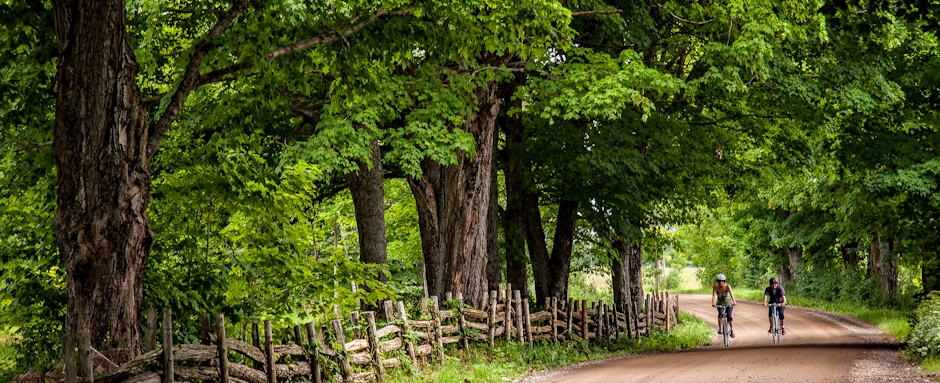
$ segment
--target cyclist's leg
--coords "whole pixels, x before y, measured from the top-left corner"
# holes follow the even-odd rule
[[[784,312],[784,307],[782,306],[778,308],[778,310],[779,318],[781,330],[781,334],[785,335],[786,333],[785,327],[784,324],[784,317],[785,319]]]
[[[717,307],[718,315],[718,329],[717,333],[720,334],[722,334],[722,316],[723,308],[721,307]]]
[[[728,324],[729,326],[730,335],[733,339],[734,337],[733,324],[732,311],[733,313],[733,307],[728,307],[726,312]]]
[[[773,308],[774,307],[768,307],[768,316],[769,326],[768,333],[771,333],[773,330],[774,322],[773,313],[774,315]]]

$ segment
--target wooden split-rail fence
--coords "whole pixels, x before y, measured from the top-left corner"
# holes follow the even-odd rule
[[[552,298],[545,310],[529,313],[529,299],[521,299],[518,289],[510,294],[494,291],[485,295],[484,307],[477,309],[464,304],[461,295],[448,295],[442,304],[437,297],[421,300],[420,317],[410,321],[403,302],[384,301],[381,309],[382,323],[378,322],[374,312],[352,312],[345,328],[343,320],[336,319],[328,326],[317,327],[312,323],[290,328],[291,344],[275,344],[271,321],[251,323],[251,339],[236,339],[227,335],[225,319],[222,314],[215,314],[213,333],[209,314],[201,316],[203,344],[174,344],[171,310],[162,311],[162,343],[157,347],[157,312],[150,309],[144,340],[145,353],[119,367],[89,346],[88,340],[66,337],[65,361],[59,381],[70,383],[83,382],[166,383],[195,380],[246,383],[270,383],[306,380],[317,383],[326,381],[341,382],[385,381],[387,370],[409,365],[416,369],[427,363],[444,363],[445,353],[456,348],[466,349],[478,342],[493,344],[498,340],[523,342],[616,339],[623,337],[637,338],[657,329],[669,331],[678,323],[678,298],[667,293],[648,295],[642,304],[618,306],[575,300],[560,301]]]

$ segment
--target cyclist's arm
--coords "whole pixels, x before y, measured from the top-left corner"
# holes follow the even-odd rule
[[[713,307],[716,306],[716,295],[717,293],[715,288],[713,286],[713,292],[712,296],[711,303]]]
[[[736,306],[736,301],[733,294],[731,286],[729,284],[728,289],[729,295],[731,298],[732,302],[732,306]]]
[[[787,303],[785,294],[781,296],[782,300],[780,304],[785,306]]]
[[[766,291],[765,291],[763,304],[761,305],[766,305],[768,301],[769,296],[767,295]]]

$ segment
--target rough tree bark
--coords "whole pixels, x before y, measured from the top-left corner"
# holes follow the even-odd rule
[[[794,283],[798,283],[797,277],[799,272],[801,272],[803,268],[802,256],[803,252],[803,247],[786,247],[789,262],[788,266],[789,276],[788,280]]]
[[[423,174],[421,179],[409,179],[418,206],[419,220],[430,294],[440,296],[447,292],[462,293],[469,304],[479,306],[482,302],[483,293],[488,287],[486,269],[488,214],[490,196],[491,172],[495,142],[495,124],[501,103],[498,93],[498,83],[476,90],[477,110],[464,125],[464,129],[475,137],[476,153],[471,159],[463,153],[458,153],[458,164],[443,166],[427,161],[423,163]]]
[[[53,143],[58,176],[58,203],[55,223],[58,229],[57,246],[66,263],[68,301],[65,330],[77,336],[89,336],[95,347],[106,349],[127,348],[133,357],[140,349],[139,313],[142,300],[142,274],[153,240],[147,217],[151,183],[148,156],[148,122],[136,81],[137,65],[131,48],[125,40],[125,10],[123,1],[61,0],[54,3],[59,56],[56,111]]]
[[[566,301],[575,226],[575,215],[579,205],[577,201],[564,200],[560,202],[556,219],[555,234],[551,253],[548,252],[539,206],[538,198],[534,193],[526,192],[525,204],[526,234],[526,241],[532,264],[536,288],[537,305],[543,307],[547,297],[555,297]]]
[[[504,113],[500,117],[500,121],[505,137],[505,143],[503,168],[506,191],[506,206],[503,223],[505,242],[506,272],[508,282],[515,286],[519,286],[527,289],[527,278],[526,267],[528,263],[526,255],[526,211],[525,207],[527,190],[525,184],[525,164],[522,160],[524,126],[518,116],[510,116]],[[548,293],[547,278],[535,278],[536,297],[545,297]],[[521,106],[521,100],[512,100],[511,93],[504,96],[504,101],[510,108]],[[543,270],[546,264],[533,265],[533,269]],[[537,298],[536,306],[542,306],[541,298]],[[537,259],[544,262],[548,257]],[[514,90],[516,86],[510,86]]]
[[[555,235],[553,238],[553,246],[550,259],[548,263],[551,279],[549,281],[549,297],[559,297],[559,299],[567,299],[567,292],[570,273],[570,267],[575,229],[576,215],[579,206],[579,202],[568,200],[562,200],[559,204],[558,215],[557,213]]]
[[[880,279],[879,281],[882,291],[889,296],[896,298],[899,292],[898,271],[899,254],[895,251],[896,245],[896,239],[884,240],[879,232],[877,237],[880,259]]]
[[[627,279],[630,285],[630,291],[633,301],[638,305],[642,304],[644,298],[642,265],[643,263],[642,258],[643,252],[641,243],[635,243],[629,245],[627,256],[630,265],[629,272]]]
[[[371,168],[370,163],[363,161],[358,162],[358,172],[347,174],[347,180],[354,206],[360,250],[359,258],[361,262],[369,264],[383,265],[387,264],[387,240],[384,213],[384,177],[382,163],[382,155],[378,140],[373,140],[372,145]],[[388,279],[384,273],[380,273],[377,280],[385,283]],[[376,306],[366,305],[364,309],[376,309]]]
[[[633,295],[631,289],[632,284],[629,279],[631,267],[630,260],[630,247],[629,242],[617,239],[612,241],[612,245],[617,254],[617,258],[612,260],[612,277],[613,301],[617,307],[621,307],[626,304],[632,302]]]

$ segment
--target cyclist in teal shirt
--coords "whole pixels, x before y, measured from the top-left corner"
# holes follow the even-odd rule
[[[780,321],[781,330],[781,334],[785,336],[786,332],[784,325],[784,307],[786,304],[786,300],[784,288],[778,284],[777,278],[770,278],[770,286],[765,289],[764,296],[764,305],[771,303],[778,303],[782,305],[777,308]],[[773,331],[773,308],[770,308],[768,313],[770,326],[769,333]]]
[[[716,277],[716,285],[713,286],[712,302],[712,306],[721,305],[726,306],[725,311],[730,331],[729,336],[734,338],[732,312],[733,308],[736,304],[733,294],[731,286],[727,284],[725,274],[718,274]],[[718,333],[721,334],[721,330],[720,327]],[[720,310],[719,312],[719,321],[720,319]]]

